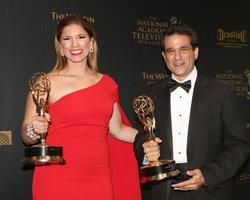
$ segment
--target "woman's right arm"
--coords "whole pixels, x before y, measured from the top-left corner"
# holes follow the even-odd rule
[[[46,118],[41,116],[38,116],[36,113],[36,106],[33,100],[31,92],[29,92],[29,93],[26,100],[26,104],[24,118],[21,127],[21,137],[23,141],[26,145],[32,145],[37,143],[39,135],[44,134],[46,134],[48,127],[48,122]],[[33,131],[35,137],[33,137],[29,134]]]

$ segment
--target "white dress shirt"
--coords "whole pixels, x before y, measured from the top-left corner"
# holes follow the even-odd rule
[[[170,95],[171,111],[171,119],[172,130],[173,152],[173,158],[176,162],[177,163],[187,163],[187,142],[188,134],[189,122],[191,106],[193,91],[195,83],[197,76],[197,70],[195,66],[193,70],[190,74],[189,74],[187,78],[181,82],[184,82],[188,80],[191,80],[191,87],[188,93],[182,88],[180,87],[176,88]],[[177,80],[175,81],[180,82],[176,79],[174,75],[172,73],[172,79]]]

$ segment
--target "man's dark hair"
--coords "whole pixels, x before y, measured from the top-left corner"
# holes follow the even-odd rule
[[[196,32],[192,29],[186,25],[182,24],[170,24],[167,28],[167,29],[163,34],[161,42],[161,51],[163,51],[165,50],[164,39],[165,37],[170,36],[175,34],[184,35],[188,36],[190,39],[190,43],[193,49],[194,50],[197,46],[198,48],[198,41]]]

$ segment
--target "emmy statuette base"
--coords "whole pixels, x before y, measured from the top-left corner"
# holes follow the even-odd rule
[[[62,158],[62,147],[58,146],[51,146],[44,144],[39,144],[34,146],[25,148],[24,154],[23,164],[27,165],[32,164],[38,165],[57,164],[64,164],[65,162]]]
[[[178,175],[181,172],[176,168],[175,161],[173,160],[158,160],[160,161],[150,162],[149,164],[144,166],[140,168],[140,181],[141,183],[145,183],[161,181],[167,179],[172,178]]]

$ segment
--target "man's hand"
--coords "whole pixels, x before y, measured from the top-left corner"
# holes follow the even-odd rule
[[[145,155],[148,161],[157,161],[160,156],[160,152],[159,143],[161,143],[161,140],[159,138],[155,138],[155,140],[151,140],[146,142],[144,142],[142,146],[143,146]]]
[[[187,171],[187,175],[191,177],[191,178],[186,181],[181,182],[176,184],[172,184],[172,187],[176,190],[185,190],[183,191],[192,190],[196,190],[200,188],[201,186],[205,184],[205,180],[201,171],[202,170],[196,169],[195,170],[191,170]]]

